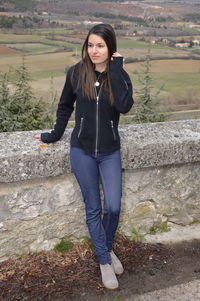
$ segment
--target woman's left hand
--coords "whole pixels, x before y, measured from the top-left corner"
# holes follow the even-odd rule
[[[120,53],[116,52],[115,51],[111,57],[111,61],[112,60],[116,57],[122,57],[122,55]]]
[[[35,138],[40,141],[43,141],[41,139],[41,135],[39,134],[35,134],[34,137]]]

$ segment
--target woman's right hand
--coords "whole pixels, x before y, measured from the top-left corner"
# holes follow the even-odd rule
[[[43,141],[41,139],[41,135],[39,134],[35,134],[34,137],[35,138],[39,140],[39,141]]]

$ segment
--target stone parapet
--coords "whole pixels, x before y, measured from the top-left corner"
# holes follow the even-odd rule
[[[184,121],[160,123],[136,125],[129,125],[121,127],[120,131],[122,146],[123,169],[134,169],[159,166],[197,162],[200,161],[200,120],[196,121]],[[0,133],[0,182],[12,182],[30,179],[49,177],[61,175],[71,172],[69,158],[69,144],[71,129],[67,129],[63,137],[59,142],[50,145],[39,143],[33,136],[35,132],[26,132]]]
[[[57,143],[46,145],[33,138],[35,132],[0,133],[0,260],[15,254],[19,254],[51,248],[65,236],[76,241],[88,234],[85,222],[84,206],[79,188],[70,168],[69,153],[69,144],[71,129],[67,129],[62,139]],[[177,226],[182,227],[200,222],[200,119],[191,121],[184,121],[124,126],[120,128],[122,151],[123,177],[123,188],[122,211],[119,228],[120,232],[130,236],[140,230],[148,237],[147,233],[163,231],[163,225],[173,228]]]

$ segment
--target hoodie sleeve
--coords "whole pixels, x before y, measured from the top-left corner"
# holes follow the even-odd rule
[[[110,73],[111,83],[115,101],[114,103],[114,107],[121,113],[127,113],[131,108],[134,102],[132,95],[133,91],[132,88],[132,84],[129,76],[123,69],[123,57],[115,57],[113,61],[110,61]]]
[[[62,92],[58,106],[56,116],[56,122],[54,126],[54,129],[50,132],[45,132],[41,134],[41,140],[45,143],[50,143],[58,141],[62,136],[64,132],[67,125],[69,119],[74,109],[75,95],[71,82],[71,74],[70,69],[67,74],[65,84],[63,89]]]

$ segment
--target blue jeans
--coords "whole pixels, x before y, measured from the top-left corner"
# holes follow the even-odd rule
[[[70,155],[72,170],[80,186],[85,204],[86,214],[86,221],[92,241],[95,247],[97,256],[100,264],[104,264],[111,263],[110,255],[109,253],[112,249],[112,245],[116,230],[118,226],[121,205],[122,187],[121,155],[119,150],[111,152],[99,152],[97,158],[95,157],[95,153],[91,152],[87,152],[79,148],[71,147]],[[102,184],[104,199],[103,216],[102,214],[102,210],[99,185],[100,183]]]

